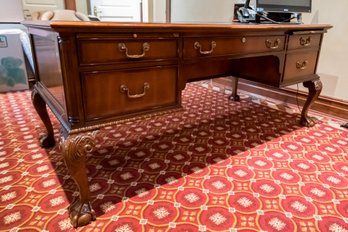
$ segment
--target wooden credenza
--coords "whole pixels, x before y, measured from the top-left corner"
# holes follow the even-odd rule
[[[115,121],[147,113],[180,107],[181,103],[181,93],[187,82],[230,75],[277,87],[281,87],[302,82],[309,90],[308,98],[302,110],[300,124],[311,127],[314,123],[307,115],[308,110],[320,93],[322,86],[316,71],[324,33],[332,26],[328,25],[275,25],[227,24],[223,25],[195,24],[161,24],[90,22],[51,22],[25,22],[31,37],[37,80],[32,93],[32,101],[47,130],[47,136],[41,138],[41,146],[50,147],[55,145],[52,125],[47,112],[47,104],[61,124],[63,156],[68,169],[79,188],[80,198],[71,204],[69,210],[72,224],[76,227],[85,225],[97,218],[90,204],[90,195],[85,166],[85,155],[94,148],[94,137],[98,128],[111,124]],[[232,100],[238,100],[237,89],[237,81],[234,81]]]

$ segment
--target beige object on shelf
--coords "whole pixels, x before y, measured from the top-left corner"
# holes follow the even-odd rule
[[[88,17],[84,14],[80,12],[78,12],[71,10],[53,10],[55,11],[36,12],[35,11],[32,15],[32,20],[47,20],[66,21],[90,21]]]

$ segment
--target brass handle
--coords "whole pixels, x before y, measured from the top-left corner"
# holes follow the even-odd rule
[[[216,46],[216,42],[214,41],[212,41],[211,44],[211,49],[207,51],[202,51],[202,47],[200,43],[199,42],[195,42],[194,45],[194,47],[196,50],[199,49],[200,54],[205,55],[212,54]]]
[[[305,60],[301,62],[299,61],[296,62],[296,68],[302,70],[306,69],[309,62],[307,61],[309,60]]]
[[[279,45],[281,41],[280,39],[277,39],[274,41],[273,42],[267,39],[265,42],[267,48],[274,49],[280,48],[279,47]]]
[[[149,43],[145,42],[144,44],[143,42],[143,50],[142,54],[136,54],[132,55],[128,53],[128,49],[125,43],[119,43],[118,46],[120,51],[125,51],[125,55],[128,57],[126,58],[137,59],[144,57],[146,52],[150,50],[150,46]]]
[[[306,39],[302,37],[300,37],[299,41],[301,46],[309,46],[311,42],[311,37],[310,36],[306,38]]]
[[[150,87],[149,83],[145,82],[143,88],[143,93],[137,94],[130,94],[129,88],[125,85],[121,85],[120,88],[120,92],[122,93],[126,93],[128,98],[132,98],[132,99],[136,98],[140,98],[144,96],[145,96],[146,92]]]

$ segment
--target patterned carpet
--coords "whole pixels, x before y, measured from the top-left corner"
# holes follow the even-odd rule
[[[119,232],[142,231],[320,231],[348,232],[348,130],[340,129],[321,119],[314,128],[299,127],[299,115],[277,110],[256,102],[246,95],[242,95],[240,102],[229,101],[225,93],[213,91],[196,84],[188,84],[183,94],[183,108],[173,112],[139,118],[100,129],[97,150],[88,156],[88,173],[93,206],[97,214],[97,221],[75,231],[114,231]],[[0,231],[74,231],[68,219],[67,206],[78,194],[76,187],[66,171],[59,147],[50,150],[40,149],[37,138],[44,129],[30,102],[30,91],[0,94]],[[57,121],[52,117],[58,140],[59,128]]]

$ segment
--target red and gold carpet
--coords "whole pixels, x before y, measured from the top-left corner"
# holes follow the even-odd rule
[[[229,101],[226,94],[204,88],[197,84],[188,84],[183,94],[183,109],[168,113],[133,120],[100,129],[97,150],[88,156],[88,173],[93,206],[97,214],[97,221],[76,231],[239,231],[323,231],[348,232],[348,131],[331,125],[322,120],[313,128],[300,127],[298,123],[299,116],[255,103],[250,97],[243,95],[240,102]],[[77,197],[76,187],[65,168],[59,148],[44,150],[39,147],[37,137],[44,129],[30,101],[30,91],[0,94],[0,231],[74,231],[69,221],[67,210],[70,201]],[[58,140],[59,128],[57,121],[52,117]]]

